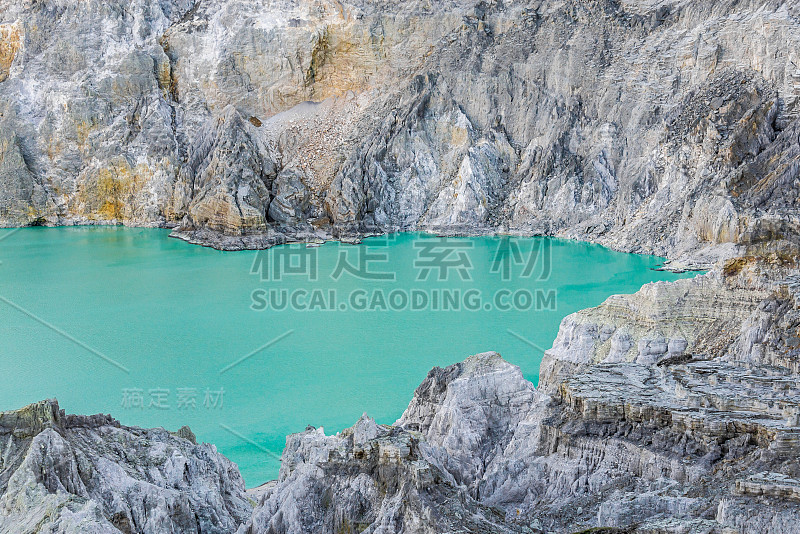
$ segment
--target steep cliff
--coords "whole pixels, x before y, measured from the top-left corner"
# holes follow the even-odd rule
[[[627,251],[653,252],[701,265],[736,254],[736,247],[796,235],[800,76],[800,12],[794,3],[774,1],[477,1],[289,0],[251,1],[182,0],[66,3],[0,1],[0,126],[6,140],[0,153],[0,223],[4,225],[97,223],[176,226],[175,236],[221,248],[253,248],[308,237],[350,236],[396,229],[429,229],[444,232],[510,232],[554,234],[601,242]]]
[[[288,438],[279,482],[261,500],[246,532],[340,532],[355,524],[363,532],[450,532],[452,517],[462,517],[461,528],[470,532],[574,532],[607,527],[609,532],[776,533],[800,532],[798,451],[800,446],[800,391],[797,384],[800,324],[795,264],[767,257],[730,263],[725,270],[691,280],[647,285],[636,295],[613,297],[597,308],[566,317],[554,346],[546,355],[539,390],[523,378],[519,370],[492,353],[478,355],[445,369],[434,369],[419,388],[404,415],[393,427],[381,427],[365,417],[352,429],[333,437],[314,429]]]

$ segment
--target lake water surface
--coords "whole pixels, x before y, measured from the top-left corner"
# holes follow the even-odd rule
[[[631,293],[650,281],[678,279],[680,275],[654,271],[661,258],[615,253],[599,246],[547,238],[474,238],[442,239],[415,233],[369,239],[357,246],[329,242],[317,249],[291,245],[260,252],[219,252],[168,238],[165,230],[100,227],[0,230],[0,411],[53,397],[70,413],[110,413],[124,424],[175,430],[188,424],[200,440],[213,443],[239,466],[250,487],[275,477],[286,435],[312,425],[334,432],[352,425],[364,411],[381,423],[394,423],[431,367],[453,364],[474,353],[495,350],[522,369],[526,377],[536,382],[543,349],[551,347],[562,317],[581,309],[598,305],[612,294]]]

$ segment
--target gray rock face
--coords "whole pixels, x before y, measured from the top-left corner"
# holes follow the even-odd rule
[[[800,153],[800,9],[795,3],[769,0],[638,1],[294,0],[79,2],[0,0],[0,226],[113,223],[172,227],[176,238],[224,249],[261,248],[290,241],[347,238],[395,230],[429,230],[444,233],[543,233],[599,242],[622,250],[669,255],[673,268],[718,267],[695,280],[655,284],[566,318],[545,360],[538,390],[493,352],[430,373],[395,426],[378,425],[366,416],[336,437],[315,429],[288,437],[279,482],[260,489],[253,509],[235,467],[210,446],[193,444],[190,433],[124,428],[107,416],[67,416],[51,401],[0,414],[0,532],[30,532],[573,532],[601,526],[639,532],[800,532],[798,448],[800,441],[800,273],[797,268]]]
[[[537,396],[535,389],[531,383],[524,380],[518,368],[507,363],[496,352],[472,356],[464,362],[445,369],[434,369],[416,392],[410,405],[396,425],[423,434],[429,450],[454,478],[456,483],[475,491],[492,460],[502,453],[515,429],[527,415]]]
[[[235,465],[219,454],[212,445],[200,445],[161,429],[148,430],[122,427],[108,416],[83,416],[65,415],[55,401],[45,401],[14,412],[0,412],[0,438],[2,445],[0,460],[0,531],[7,533],[46,532],[74,533],[191,532],[231,532],[248,517],[252,509],[244,494],[244,483]],[[191,433],[181,432],[192,439]]]
[[[383,533],[410,532],[438,533],[464,530],[472,532],[527,532],[524,527],[507,523],[502,512],[484,505],[464,486],[479,480],[486,462],[500,452],[501,444],[494,438],[506,435],[520,408],[528,408],[535,393],[532,384],[524,380],[518,369],[505,362],[495,353],[470,357],[464,363],[445,369],[434,369],[419,388],[409,408],[395,426],[378,425],[365,415],[352,428],[334,436],[326,436],[321,428],[288,437],[278,484],[263,496],[244,532],[308,532],[333,533],[348,531]]]
[[[450,473],[429,459],[421,449],[424,445],[419,434],[392,427],[380,426],[365,416],[354,427],[335,436],[325,436],[320,429],[289,437],[283,457],[280,481],[262,499],[249,523],[241,528],[239,532],[316,532],[320,533],[357,532],[391,533],[400,532],[436,533],[463,530],[478,532],[519,531],[505,526],[503,514],[481,504],[461,491]]]
[[[46,206],[47,200],[46,195],[41,186],[37,184],[26,163],[20,148],[19,139],[13,135],[0,139],[0,218],[4,219],[23,226],[40,222],[36,215]]]
[[[379,425],[365,415],[353,427],[331,437],[313,427],[287,438],[279,480],[253,492],[250,506],[236,468],[207,445],[195,446],[187,429],[174,436],[162,430],[124,429],[106,416],[64,416],[51,402],[0,415],[4,446],[0,483],[1,531],[23,532],[42,521],[49,531],[165,531],[235,531],[244,533],[577,532],[594,528],[616,528],[623,532],[799,533],[800,390],[797,379],[800,273],[791,257],[776,253],[730,261],[721,269],[687,281],[650,284],[634,295],[613,297],[599,307],[566,317],[552,349],[546,355],[538,389],[496,353],[479,354],[445,369],[434,368],[419,387],[403,416],[393,425]]]
[[[252,126],[243,119],[233,107],[229,106],[222,117],[211,120],[201,131],[190,150],[189,165],[183,167],[184,174],[179,177],[180,192],[184,193],[175,199],[177,207],[190,198],[180,230],[205,229],[232,236],[265,233],[267,209],[270,198],[268,177],[263,174],[263,166],[257,149],[248,131]],[[182,214],[176,207],[176,215]]]
[[[412,532],[418,523],[439,532],[426,506],[407,498],[400,517],[373,488],[382,484],[380,470],[365,469],[360,450],[392,446],[415,452],[406,454],[381,453],[406,467],[423,465],[437,474],[423,486],[428,494],[447,488],[460,496],[440,504],[439,515],[456,514],[455,503],[478,503],[475,514],[502,512],[502,521],[492,521],[497,532],[575,532],[600,526],[630,532],[799,532],[797,495],[800,395],[797,385],[797,314],[795,268],[776,257],[731,262],[723,269],[689,281],[651,284],[633,296],[613,297],[601,306],[566,318],[553,349],[547,352],[538,391],[495,353],[473,356],[461,364],[431,371],[400,420],[392,427],[379,427],[366,418],[341,435],[326,437],[320,429],[289,437],[280,481],[259,503],[251,526],[279,532],[337,532],[357,520],[365,532]],[[418,475],[397,469],[391,473],[394,484],[419,484]],[[320,511],[311,523],[300,520],[299,509]]]
[[[450,0],[446,2],[347,0],[204,1],[166,0],[155,3],[0,3],[0,115],[11,148],[3,149],[0,225],[116,222],[134,225],[179,226],[175,236],[220,248],[257,248],[292,240],[414,229],[456,232],[544,233],[596,241],[627,251],[660,253],[695,268],[736,254],[739,247],[797,235],[798,118],[800,26],[796,5],[777,1],[669,2],[640,0],[584,2]]]

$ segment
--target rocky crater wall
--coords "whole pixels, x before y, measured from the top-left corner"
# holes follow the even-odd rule
[[[603,243],[625,251],[658,253],[701,267],[768,240],[796,237],[800,75],[798,7],[789,1],[507,1],[337,0],[68,2],[0,2],[0,221],[1,225],[117,223],[174,227],[176,237],[225,249],[256,248],[287,241],[419,229],[453,233],[496,232],[553,234]]]

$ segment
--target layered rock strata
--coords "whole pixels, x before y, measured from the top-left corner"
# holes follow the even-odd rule
[[[244,483],[235,465],[217,452],[215,446],[195,443],[193,434],[185,427],[175,434],[159,429],[147,430],[123,427],[109,416],[78,416],[65,414],[55,401],[44,401],[13,412],[0,412],[0,533],[48,532],[79,533],[233,532],[251,514],[251,505],[244,492]]]
[[[797,236],[798,111],[800,104],[800,13],[794,4],[775,0],[678,2],[634,0],[481,1],[272,0],[268,1],[164,0],[157,2],[5,2],[0,3],[0,215],[1,225],[116,223],[176,227],[174,236],[223,249],[257,248],[283,242],[419,229],[449,233],[499,232],[552,234],[600,242],[626,251],[660,253],[696,268],[736,254],[737,247]]]
[[[375,439],[368,447],[356,429],[328,438],[317,429],[288,439],[279,484],[260,502],[250,528],[298,532],[335,532],[348,522],[361,524],[367,532],[415,532],[419,523],[433,532],[442,531],[434,519],[452,513],[446,504],[435,515],[407,499],[397,506],[380,489],[381,455],[360,455],[358,450],[376,450],[402,431],[420,439],[417,452],[406,454],[405,465],[435,466],[436,478],[429,488],[456,487],[463,497],[452,502],[476,501],[504,515],[499,532],[575,532],[602,527],[627,532],[799,532],[797,494],[800,398],[797,379],[798,331],[800,324],[793,279],[794,266],[777,261],[771,268],[763,257],[757,261],[730,263],[725,272],[715,272],[687,281],[650,284],[633,296],[613,297],[601,306],[566,318],[553,348],[546,354],[539,390],[494,353],[479,355],[446,369],[435,369],[419,387],[408,409],[394,427],[380,427],[365,418],[355,427]],[[336,510],[335,515],[318,515],[312,523],[291,523],[289,511],[298,504],[303,509]],[[332,450],[349,454],[348,462],[330,461]],[[415,477],[399,477],[401,485],[419,483]],[[310,501],[322,495],[327,499],[325,507]]]

